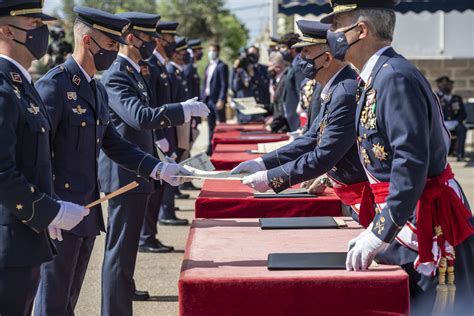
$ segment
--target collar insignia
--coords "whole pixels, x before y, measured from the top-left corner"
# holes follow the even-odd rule
[[[84,109],[80,106],[82,105],[76,105],[78,106],[72,109],[73,113],[80,115],[81,115],[85,113],[86,113],[87,109]]]
[[[161,78],[166,79],[167,78],[167,74],[164,72],[160,74]]]
[[[29,106],[28,111],[34,115],[36,115],[40,112],[40,108],[36,106],[32,103],[30,103],[30,108]]]
[[[77,93],[75,92],[67,92],[67,99],[70,100],[77,100]]]
[[[72,82],[78,86],[80,85],[81,80],[79,76],[75,75],[74,75],[72,79]]]
[[[272,179],[271,180],[271,186],[276,189],[277,189],[282,186],[284,181],[282,177],[276,177]]]
[[[144,85],[140,82],[138,82],[138,85],[139,89],[144,89]]]
[[[11,77],[13,81],[18,83],[22,83],[22,79],[20,74],[15,72],[10,72]]]
[[[131,66],[127,65],[126,64],[126,68],[128,72],[133,73],[133,68]]]

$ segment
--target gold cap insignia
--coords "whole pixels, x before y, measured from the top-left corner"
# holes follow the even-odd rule
[[[40,112],[40,108],[36,106],[32,103],[30,103],[30,107],[28,109],[29,112],[35,115],[36,115]]]
[[[74,75],[72,79],[73,83],[77,85],[78,86],[80,85],[81,79],[76,75]]]
[[[73,113],[80,115],[84,114],[85,112],[86,114],[87,109],[82,108],[81,105],[77,105],[77,107],[76,108],[72,108]]]
[[[19,73],[11,72],[10,73],[11,77],[13,81],[18,83],[22,83],[22,79],[20,74]]]
[[[77,100],[77,93],[75,92],[67,92],[67,99],[70,100]]]
[[[374,154],[374,156],[378,159],[382,161],[387,160],[387,158],[388,154],[385,151],[384,146],[381,146],[380,143],[376,143],[378,144],[373,144],[373,146],[372,150]]]

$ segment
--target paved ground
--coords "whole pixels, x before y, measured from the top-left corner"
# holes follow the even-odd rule
[[[178,315],[178,279],[189,227],[167,227],[159,226],[159,238],[164,244],[175,246],[176,252],[169,254],[139,254],[135,276],[138,288],[149,290],[152,296],[151,302],[134,302],[134,315],[145,316],[151,315],[156,316],[171,316]],[[103,255],[104,243],[104,235],[98,237],[76,310],[78,316],[86,315],[91,316],[100,314],[100,273]],[[471,155],[471,161],[459,163],[451,160],[451,164],[458,180],[462,185],[474,210],[474,160]],[[194,199],[182,201],[178,200],[177,205],[182,209],[177,213],[178,217],[185,218],[192,220],[194,216]],[[207,138],[206,125],[201,125],[202,129],[194,150],[198,152],[204,150]],[[191,193],[193,198],[197,195],[197,191],[188,191],[185,193]],[[468,138],[468,144],[473,142],[472,133]],[[474,145],[467,145],[467,149],[473,149]],[[198,182],[194,184],[199,186]]]

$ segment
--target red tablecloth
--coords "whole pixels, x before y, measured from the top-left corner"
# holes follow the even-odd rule
[[[214,150],[217,144],[253,144],[270,142],[274,142],[286,140],[289,138],[285,133],[270,134],[272,133],[264,134],[244,134],[240,131],[232,130],[233,131],[228,131],[214,134],[212,141],[213,148]]]
[[[349,240],[358,235],[361,231],[352,220],[346,219],[350,228],[344,229],[262,231],[259,227],[257,220],[247,219],[197,220],[193,222],[187,244],[179,282],[179,297],[180,315],[200,316],[269,315],[273,316],[340,315],[409,315],[409,296],[408,275],[398,266],[379,266],[363,272],[350,272],[342,270],[270,271],[266,268],[268,253],[289,252],[336,252],[345,251]]]
[[[259,154],[250,154],[246,151],[257,149],[257,144],[218,144],[215,148],[212,155],[210,159],[213,164],[217,170],[231,170],[240,163],[244,161],[254,159],[263,155]]]
[[[294,217],[317,216],[342,216],[341,203],[338,197],[329,189],[322,196],[307,198],[257,198],[253,197],[254,191],[250,188],[237,181],[206,180],[199,195],[196,200],[195,205],[195,214],[196,218],[250,218],[273,217]]]
[[[262,123],[237,124],[222,123],[217,125],[216,126],[215,131],[213,132],[218,133],[229,131],[262,131],[266,129]]]

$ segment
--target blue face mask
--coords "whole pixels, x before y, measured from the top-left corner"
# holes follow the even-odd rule
[[[327,40],[332,54],[335,58],[343,61],[345,60],[345,56],[350,47],[359,41],[361,39],[358,39],[352,43],[349,44],[347,40],[346,33],[351,30],[358,26],[358,24],[356,24],[343,31],[339,32],[333,32],[328,29],[327,36]]]
[[[217,52],[215,51],[210,51],[209,50],[208,55],[209,60],[213,61],[217,59]]]
[[[145,60],[149,58],[153,55],[153,51],[155,50],[156,46],[156,40],[146,41],[139,37],[135,35],[142,43],[142,45],[138,47],[134,45],[133,46],[138,49],[143,60]]]
[[[35,59],[40,59],[46,54],[48,46],[49,34],[49,30],[47,24],[34,29],[25,29],[9,24],[9,26],[22,31],[26,33],[26,42],[21,42],[15,39],[12,39],[17,43],[26,47],[26,48],[31,54]]]
[[[324,67],[322,66],[318,68],[315,68],[315,60],[324,55],[327,52],[323,52],[323,53],[319,55],[312,59],[304,58],[306,57],[301,56],[301,59],[299,63],[299,66],[302,72],[305,77],[306,78],[311,80],[314,79],[318,71]]]

